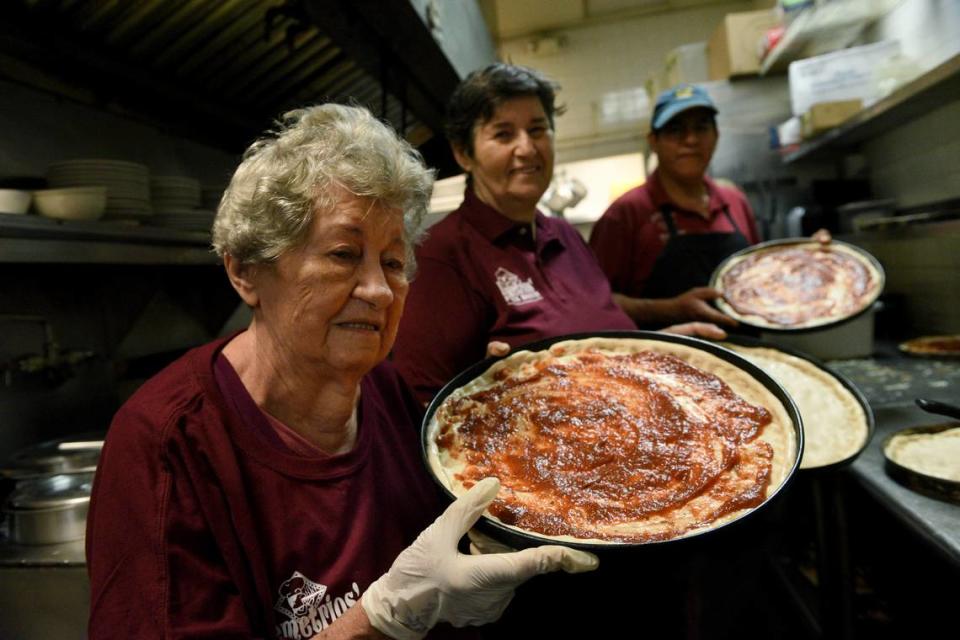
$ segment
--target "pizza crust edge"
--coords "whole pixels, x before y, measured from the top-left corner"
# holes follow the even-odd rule
[[[883,282],[882,274],[871,261],[865,258],[859,251],[833,241],[828,246],[829,250],[845,253],[857,259],[870,273],[875,286],[867,297],[868,303],[862,306],[857,312],[843,316],[831,316],[823,318],[815,318],[797,325],[785,325],[774,323],[763,317],[751,314],[741,314],[721,297],[716,300],[717,307],[728,316],[755,327],[779,330],[797,330],[814,328],[835,323],[858,314],[871,305],[881,293]],[[808,242],[787,243],[766,247],[752,251],[748,251],[726,263],[713,280],[714,286],[722,293],[720,286],[724,275],[739,263],[746,259],[759,254],[783,250],[787,248],[823,248],[819,242],[812,241]]]
[[[768,443],[775,451],[767,493],[767,499],[777,492],[789,476],[797,458],[797,442],[792,419],[781,401],[758,380],[741,368],[704,350],[673,342],[640,338],[610,338],[598,337],[557,342],[541,352],[519,351],[496,362],[481,375],[450,394],[448,398],[468,395],[489,387],[496,373],[506,368],[521,369],[525,365],[549,357],[562,350],[565,355],[572,355],[590,349],[599,349],[619,354],[651,350],[676,356],[689,364],[708,371],[722,380],[744,399],[752,404],[763,406],[770,412],[772,419],[758,439]],[[427,457],[432,474],[457,498],[467,491],[454,477],[465,465],[452,460],[439,450],[435,440],[441,426],[436,415],[441,411],[442,403],[431,417],[426,433]],[[556,536],[533,532],[504,523],[485,510],[485,516],[502,526],[528,536],[532,535],[548,541],[603,545],[619,545],[624,543],[594,538],[579,538],[567,535]],[[688,537],[718,528],[743,516],[759,507],[738,510],[720,517],[707,526],[697,527],[673,539]]]
[[[804,432],[804,449],[800,469],[807,469],[825,466],[847,459],[863,448],[870,434],[866,413],[857,398],[835,377],[809,361],[772,348],[727,344],[726,346],[748,359],[766,372],[785,388],[797,405],[802,417]]]

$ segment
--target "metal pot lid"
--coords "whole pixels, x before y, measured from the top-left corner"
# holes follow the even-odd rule
[[[92,488],[93,474],[63,474],[20,481],[8,501],[8,510],[28,510],[57,509],[71,507],[89,502]]]
[[[51,473],[94,471],[98,463],[103,442],[103,434],[85,434],[83,435],[44,442],[19,451],[9,458],[0,469],[0,477],[21,478]]]

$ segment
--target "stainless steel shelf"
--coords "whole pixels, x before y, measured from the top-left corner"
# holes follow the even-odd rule
[[[897,126],[901,126],[914,119],[955,100],[960,94],[960,53],[898,89],[888,96],[860,112],[842,124],[803,144],[783,157],[783,162],[787,164],[803,159],[822,158],[846,149],[854,148],[860,143],[882,132]]]
[[[122,223],[105,221],[75,222],[58,221],[36,216],[22,216],[0,215],[0,263],[125,264],[160,265],[212,265],[218,263],[218,258],[210,249],[209,233],[145,226],[133,226]]]

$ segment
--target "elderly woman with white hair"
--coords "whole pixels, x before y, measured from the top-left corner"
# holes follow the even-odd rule
[[[457,544],[497,493],[498,481],[487,478],[443,511],[440,496],[423,469],[418,450],[418,429],[423,409],[385,359],[392,347],[413,267],[412,249],[433,183],[417,152],[362,108],[326,105],[288,113],[279,132],[250,146],[222,200],[213,229],[213,243],[232,285],[254,314],[248,329],[193,350],[148,381],[118,412],[108,432],[94,486],[88,522],[87,553],[92,595],[90,638],[257,638],[474,636],[475,632],[461,627],[493,621],[503,612],[516,586],[536,574],[561,569],[573,572],[595,568],[595,557],[557,545],[487,556],[460,555]]]

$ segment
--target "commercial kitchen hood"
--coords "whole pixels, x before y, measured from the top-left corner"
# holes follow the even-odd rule
[[[444,50],[471,50],[480,63],[494,60],[487,30],[453,29],[464,22],[464,7],[423,0],[221,0],[127,0],[119,3],[94,0],[9,0],[0,14],[0,78],[83,103],[144,120],[178,135],[231,152],[240,152],[284,110],[325,101],[347,102],[364,105],[389,122],[423,152],[429,163],[444,175],[459,172],[440,134],[444,104],[462,75]]]

